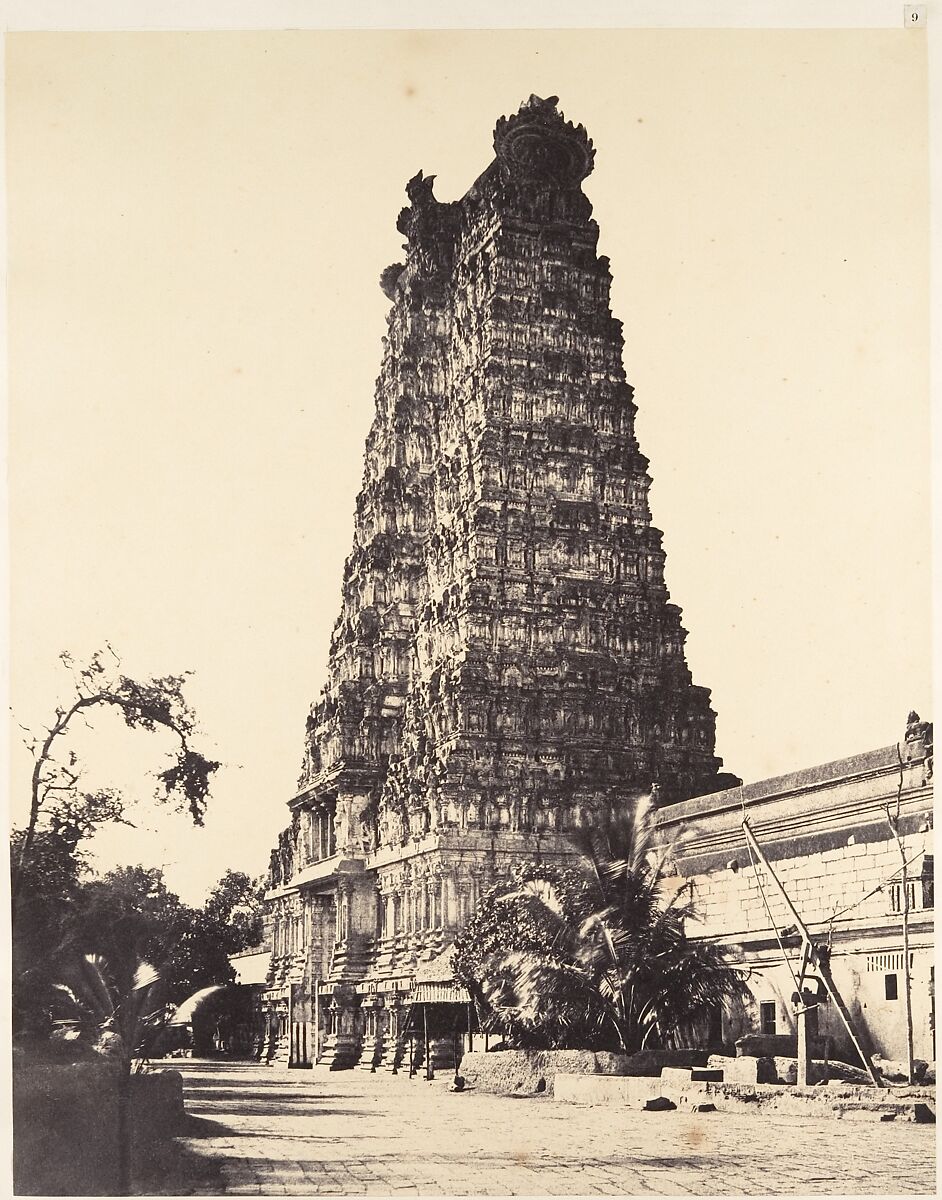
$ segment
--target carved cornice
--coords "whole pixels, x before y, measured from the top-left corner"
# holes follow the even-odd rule
[[[567,121],[557,107],[558,97],[552,96],[544,99],[532,94],[515,115],[498,119],[494,134],[494,147],[501,174],[505,181],[575,187],[592,172],[594,160],[594,147],[583,126]]]

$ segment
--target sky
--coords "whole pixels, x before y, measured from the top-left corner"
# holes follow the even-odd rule
[[[306,711],[323,684],[389,307],[377,279],[403,252],[395,224],[408,178],[423,168],[441,200],[458,198],[491,160],[493,124],[531,94],[558,95],[566,117],[585,125],[596,146],[596,169],[585,184],[613,270],[612,312],[625,323],[625,371],[636,392],[638,441],[651,462],[653,522],[663,530],[671,598],[683,608],[693,679],[711,688],[725,768],[751,781],[895,742],[912,707],[931,719],[927,71],[925,39],[909,30],[621,30],[425,32],[13,33],[6,38],[9,408],[11,811],[21,821],[31,764],[17,727],[41,728],[70,687],[57,653],[89,654],[108,639],[129,675],[193,672],[187,689],[220,770],[204,829],[147,802],[165,745],[102,720],[75,735],[93,780],[125,786],[138,828],[111,831],[96,842],[99,864],[163,865],[169,885],[196,902],[227,868],[263,872],[299,775]]]

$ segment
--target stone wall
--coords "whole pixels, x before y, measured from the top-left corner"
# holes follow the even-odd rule
[[[118,1185],[118,1074],[111,1064],[95,1062],[64,1064],[32,1061],[16,1058],[13,1075],[14,1114],[14,1189],[17,1194],[40,1195],[114,1195]],[[146,1171],[152,1150],[179,1130],[184,1117],[182,1077],[177,1071],[164,1071],[131,1077],[131,1119],[132,1169]]]

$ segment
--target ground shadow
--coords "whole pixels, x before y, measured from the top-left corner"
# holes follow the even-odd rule
[[[187,1113],[183,1122],[178,1132],[178,1136],[189,1138],[203,1138],[232,1135],[232,1127],[217,1121]]]
[[[232,1100],[227,1105],[227,1112],[237,1117],[250,1116],[261,1116],[276,1119],[287,1117],[308,1117],[313,1120],[319,1117],[341,1116],[346,1117],[363,1117],[363,1110],[357,1109],[327,1107],[309,1102],[302,1105],[289,1103],[274,1105],[269,1101],[259,1103],[250,1098],[243,1100]],[[235,1130],[230,1127],[225,1132],[242,1137],[243,1130]]]

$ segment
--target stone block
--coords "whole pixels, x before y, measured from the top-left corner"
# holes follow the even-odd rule
[[[767,1056],[746,1056],[732,1057],[711,1055],[708,1063],[708,1067],[722,1070],[724,1082],[749,1084],[764,1083],[773,1083],[777,1081],[777,1074],[774,1060]]]
[[[627,1057],[627,1073],[636,1076],[659,1076],[664,1067],[706,1067],[710,1056],[709,1051],[689,1049],[677,1050],[643,1050]]]
[[[584,1074],[568,1074],[560,1073],[555,1076],[553,1094],[557,1101],[586,1105],[626,1105],[629,1101],[629,1086],[632,1081],[625,1077]]]
[[[724,1078],[722,1069],[702,1067],[685,1068],[681,1067],[664,1067],[661,1071],[660,1077],[662,1082],[672,1087],[681,1086],[688,1083],[707,1082],[722,1083]]]
[[[588,1105],[626,1106],[643,1110],[648,1102],[661,1096],[661,1081],[656,1077],[641,1076],[573,1075],[560,1073],[555,1076],[553,1096],[560,1102]]]
[[[648,1101],[662,1094],[662,1086],[660,1078],[647,1076],[636,1076],[627,1078],[627,1100],[630,1107],[644,1109]]]

